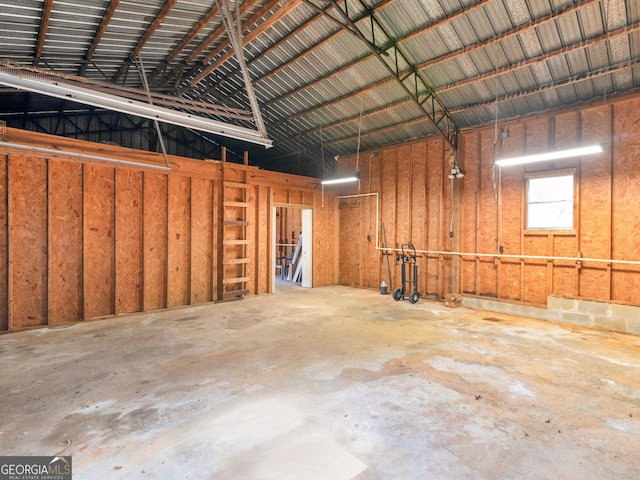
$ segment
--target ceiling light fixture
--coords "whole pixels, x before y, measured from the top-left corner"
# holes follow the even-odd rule
[[[464,177],[464,173],[462,172],[457,164],[454,164],[451,169],[450,173],[448,174],[448,178],[452,179],[456,178],[460,179]]]
[[[503,167],[546,161],[569,158],[599,153],[604,151],[603,145],[591,145],[593,146],[582,147],[530,155],[520,156],[496,160],[495,165]]]
[[[360,180],[359,175],[357,174],[353,176],[339,178],[329,179],[322,180],[321,183],[323,185],[332,185],[355,182]]]

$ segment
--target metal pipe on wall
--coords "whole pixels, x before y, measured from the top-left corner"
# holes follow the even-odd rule
[[[131,166],[163,171],[171,171],[170,167],[135,162],[98,156],[79,153],[59,150],[40,147],[30,146],[8,142],[0,141],[0,145],[8,148],[57,156],[62,156],[82,159],[94,161],[114,163],[127,166]]]

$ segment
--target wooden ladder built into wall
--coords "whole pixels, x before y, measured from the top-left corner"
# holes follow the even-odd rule
[[[248,196],[247,172],[245,168],[236,170],[226,164],[226,149],[223,149],[222,170],[222,186],[221,193],[222,199],[221,257],[221,267],[218,272],[219,278],[219,300],[225,300],[235,298],[241,298],[249,293],[248,284],[250,280],[248,273],[248,250],[250,241],[247,234],[249,205]],[[245,164],[247,160],[245,156]]]

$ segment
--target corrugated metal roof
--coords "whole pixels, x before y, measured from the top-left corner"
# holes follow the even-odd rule
[[[336,5],[320,0],[229,2],[232,10],[240,9],[244,36],[244,53],[259,105],[276,149],[251,154],[281,157],[282,164],[320,161],[320,141],[325,145],[325,157],[355,152],[359,130],[362,149],[439,133],[411,92],[423,80],[460,128],[511,118],[640,89],[640,3],[621,0],[454,0],[383,0],[376,2],[349,0]],[[51,13],[47,18],[47,0],[0,0],[0,52],[7,62],[141,88],[141,79],[134,62],[139,52],[154,91],[201,101],[251,109],[243,78],[219,14],[215,14],[215,3],[208,0],[119,0],[51,1]],[[10,89],[0,89],[0,114],[11,121],[17,112],[83,108],[74,103],[22,95]],[[117,6],[109,17],[109,5]]]

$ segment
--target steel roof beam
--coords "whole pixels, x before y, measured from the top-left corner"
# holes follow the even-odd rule
[[[361,2],[360,2],[367,12],[371,25],[371,39],[367,38],[351,19],[346,9],[342,10],[335,0],[330,0],[336,6],[335,11],[339,12],[342,18],[344,28],[365,43],[370,50],[378,59],[388,72],[421,109],[431,123],[455,152],[457,145],[458,127],[446,108],[437,97],[433,89],[428,85],[392,36],[386,30],[376,17],[374,11]],[[403,72],[399,69],[399,60],[410,67]],[[384,57],[390,58],[390,54],[396,62],[391,64]],[[303,0],[309,5],[317,9],[311,0]],[[376,32],[380,32],[382,36],[381,40],[376,38]],[[330,15],[325,15],[338,23],[342,23]],[[410,80],[410,86],[407,86],[406,80]]]

